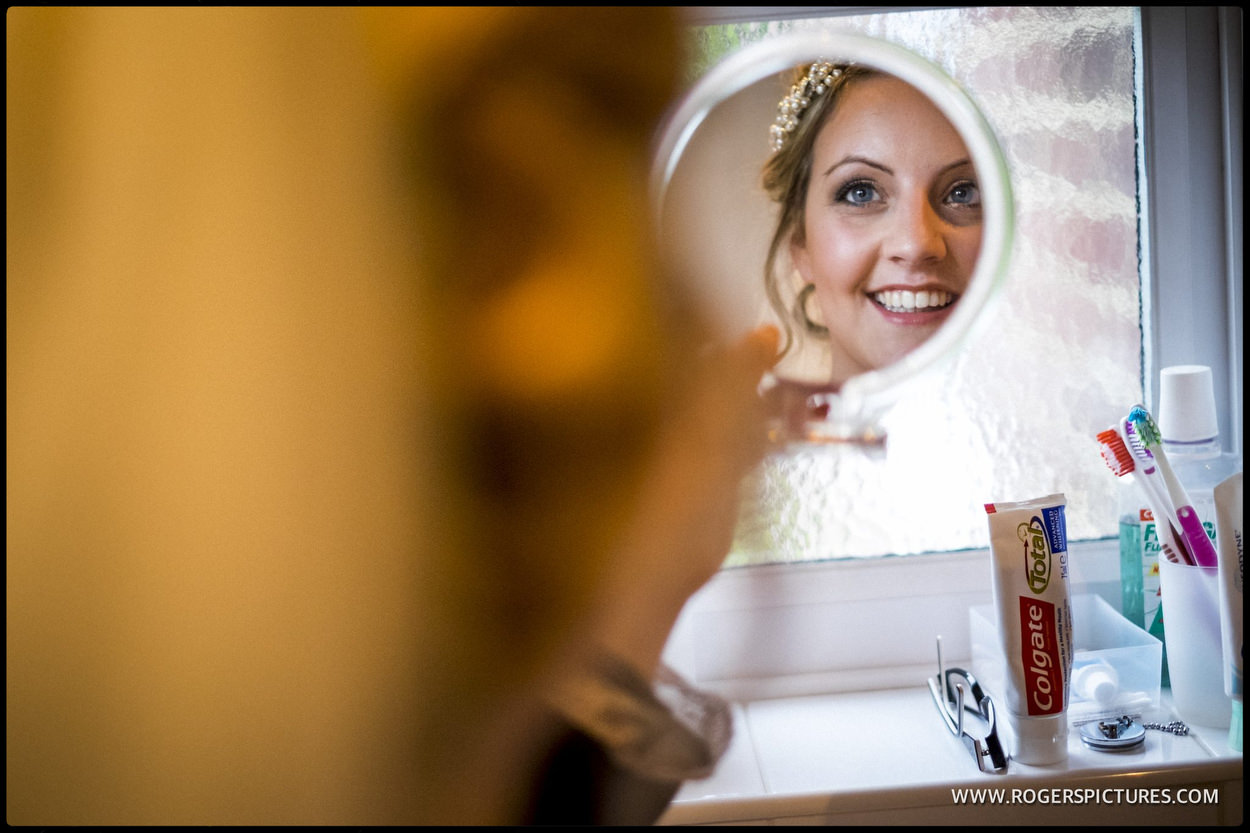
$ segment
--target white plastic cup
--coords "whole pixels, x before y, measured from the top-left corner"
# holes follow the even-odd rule
[[[1173,705],[1179,717],[1186,722],[1212,728],[1228,728],[1231,716],[1231,702],[1224,690],[1218,580],[1217,568],[1192,566],[1174,562],[1165,557],[1159,557],[1161,598],[1167,659]]]

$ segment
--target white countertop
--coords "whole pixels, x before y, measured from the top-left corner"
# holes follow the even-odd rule
[[[685,784],[659,824],[820,824],[1063,823],[1240,824],[1242,817],[1242,754],[1228,749],[1227,731],[1193,726],[1185,737],[1149,730],[1142,746],[1130,752],[1098,752],[1085,747],[1074,728],[1070,729],[1068,762],[1040,768],[1011,761],[1006,774],[981,774],[966,747],[944,728],[926,686],[781,698],[734,704],[735,737],[716,772],[709,778]],[[1148,721],[1171,722],[1170,699],[1165,689],[1163,707],[1144,714]],[[965,788],[1002,790],[981,794],[977,800],[960,800],[956,792]]]

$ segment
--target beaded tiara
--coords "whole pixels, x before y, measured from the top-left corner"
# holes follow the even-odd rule
[[[810,68],[806,75],[798,82],[792,86],[788,94],[779,101],[777,118],[769,129],[770,145],[774,153],[781,149],[789,136],[796,128],[801,117],[813,98],[822,94],[830,88],[833,80],[842,73],[842,69],[825,60],[817,60]]]

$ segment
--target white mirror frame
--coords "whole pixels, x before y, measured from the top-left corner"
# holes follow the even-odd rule
[[[962,134],[977,172],[984,205],[982,246],[968,289],[946,323],[929,339],[894,364],[850,378],[836,394],[818,394],[829,406],[829,416],[813,430],[827,441],[879,442],[878,421],[895,401],[907,383],[951,356],[985,318],[984,312],[1005,281],[1014,235],[1014,200],[1004,155],[986,118],[964,90],[939,67],[907,49],[884,40],[850,33],[824,33],[817,35],[782,36],[748,45],[726,57],[693,86],[670,113],[660,133],[650,185],[657,223],[664,224],[662,208],[666,188],[698,127],[718,104],[755,83],[806,62],[825,59],[860,63],[896,76],[926,94]],[[760,126],[762,136],[771,119]]]

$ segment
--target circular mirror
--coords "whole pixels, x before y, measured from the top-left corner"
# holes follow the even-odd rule
[[[933,63],[895,44],[847,32],[760,41],[731,55],[700,80],[676,106],[661,131],[652,184],[662,247],[719,334],[729,341],[766,322],[783,331],[785,350],[763,390],[775,410],[770,435],[775,442],[849,442],[872,445],[885,440],[879,421],[907,382],[953,354],[973,329],[1004,279],[1013,230],[1013,199],[1003,154],[983,115],[962,88]]]

